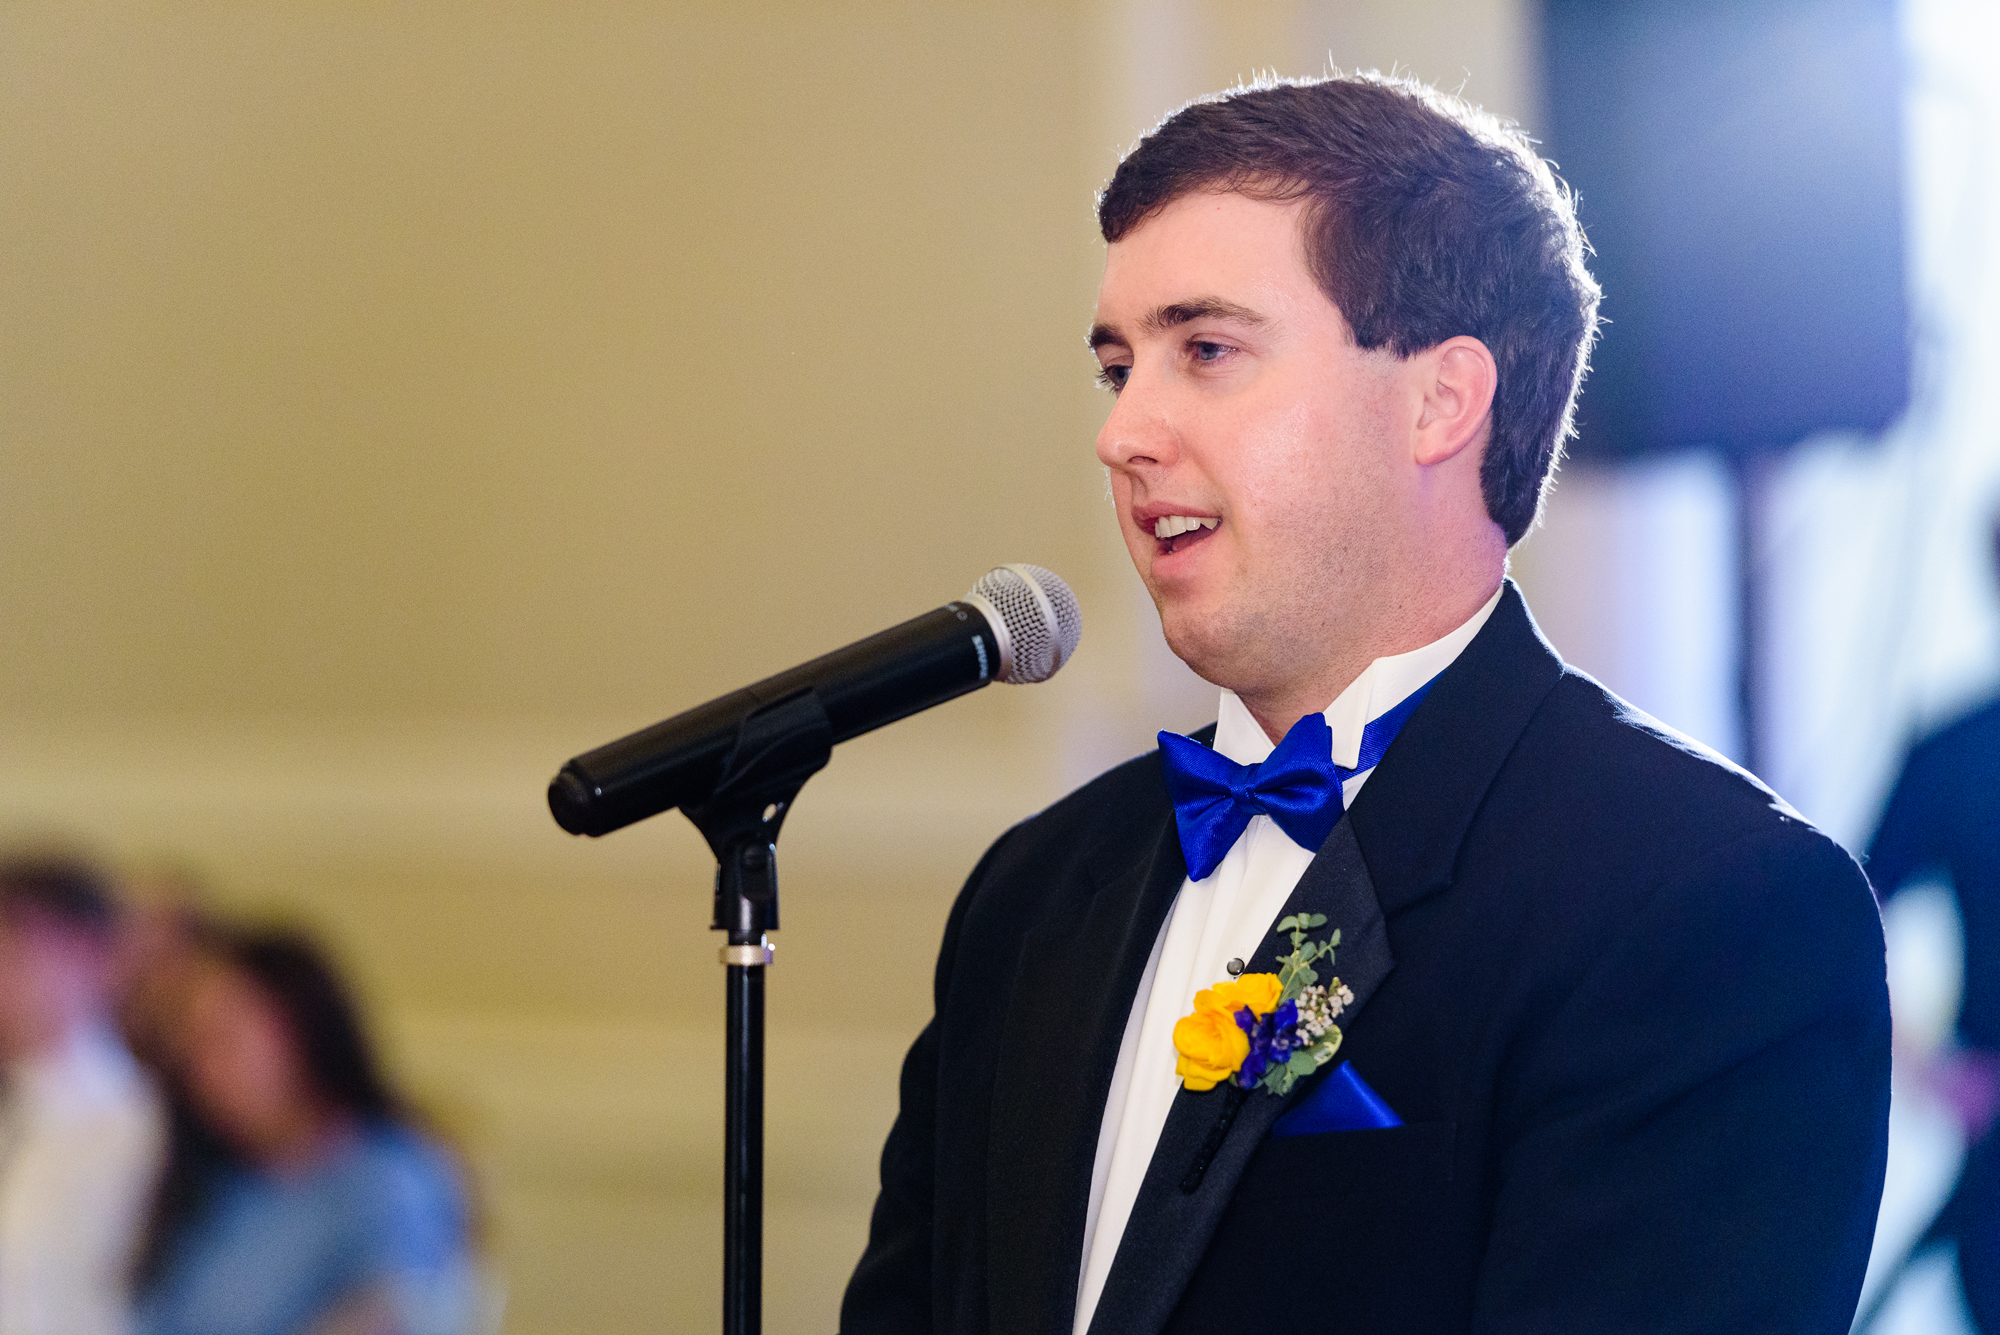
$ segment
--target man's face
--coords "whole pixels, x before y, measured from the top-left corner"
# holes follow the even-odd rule
[[[95,1016],[107,1006],[107,953],[102,944],[31,909],[0,914],[0,1061],[22,1060],[45,1052],[62,1042],[76,1025]]]
[[[1119,396],[1097,440],[1097,455],[1108,468],[1123,536],[1175,652],[1207,679],[1250,696],[1314,674],[1366,598],[1387,545],[1376,539],[1404,499],[1404,473],[1395,466],[1414,416],[1406,365],[1387,352],[1357,349],[1345,321],[1306,268],[1297,205],[1259,201],[1233,193],[1184,196],[1109,246],[1092,339],[1106,379]]]

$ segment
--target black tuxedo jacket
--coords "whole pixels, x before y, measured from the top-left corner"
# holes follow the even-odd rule
[[[1315,1086],[1310,1077],[1286,1101],[1255,1090],[1241,1104],[1197,1184],[1188,1172],[1230,1106],[1229,1091],[1179,1092],[1091,1324],[1092,1335],[1228,1330],[1375,1332],[1846,1332],[1865,1268],[1884,1171],[1890,1055],[1882,938],[1866,881],[1849,857],[1752,778],[1655,724],[1557,660],[1511,584],[1485,627],[1430,691],[1300,882],[1286,911],[1323,911],[1344,935],[1335,970],[1355,993],[1340,1054],[1403,1118],[1404,1126],[1267,1139],[1276,1116]],[[919,1332],[1070,1335],[1096,1141],[1115,1060],[1142,970],[1186,872],[1156,752],[1117,768],[1001,837],[978,866],[951,913],[936,974],[936,1014],[907,1057],[869,1242],[842,1306],[844,1335]],[[1275,936],[1250,967],[1271,965]]]

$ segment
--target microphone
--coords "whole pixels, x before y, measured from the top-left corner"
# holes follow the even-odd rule
[[[835,744],[997,681],[1031,684],[1049,678],[1073,655],[1080,638],[1080,612],[1075,596],[1061,578],[1039,566],[1012,563],[989,570],[963,598],[843,648],[725,695],[569,760],[549,785],[548,802],[556,822],[570,834],[600,836],[668,809],[698,805],[716,793],[752,715],[809,693],[816,697]]]

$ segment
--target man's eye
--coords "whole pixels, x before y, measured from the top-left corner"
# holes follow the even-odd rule
[[[1214,342],[1196,341],[1189,345],[1196,360],[1202,362],[1212,362],[1218,360],[1232,350],[1229,346]]]
[[[1095,382],[1101,387],[1115,392],[1122,390],[1129,376],[1130,368],[1122,365],[1114,365],[1101,368]]]

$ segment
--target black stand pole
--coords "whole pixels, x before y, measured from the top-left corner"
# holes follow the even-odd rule
[[[725,903],[739,910],[735,921],[725,926],[730,940],[722,952],[727,978],[727,1021],[724,1312],[724,1335],[757,1335],[761,1322],[761,1272],[765,971],[773,956],[762,927],[776,927],[775,847],[770,844],[740,844],[733,859],[739,880],[762,880],[769,892],[754,899],[718,885]],[[730,880],[729,872],[718,866],[718,881]]]
[[[725,768],[725,777],[710,801],[686,813],[707,839],[717,860],[712,927],[728,934],[719,956],[726,967],[727,1007],[723,1335],[761,1335],[761,1317],[765,976],[774,954],[766,933],[779,927],[775,842],[784,818],[803,783],[828,761],[832,731],[817,697],[807,691],[747,717]]]
[[[1766,516],[1773,464],[1770,454],[1747,448],[1729,453],[1734,492],[1737,581],[1736,607],[1737,655],[1734,692],[1739,733],[1738,763],[1745,769],[1762,777],[1764,716],[1762,686],[1766,571],[1764,563]]]

